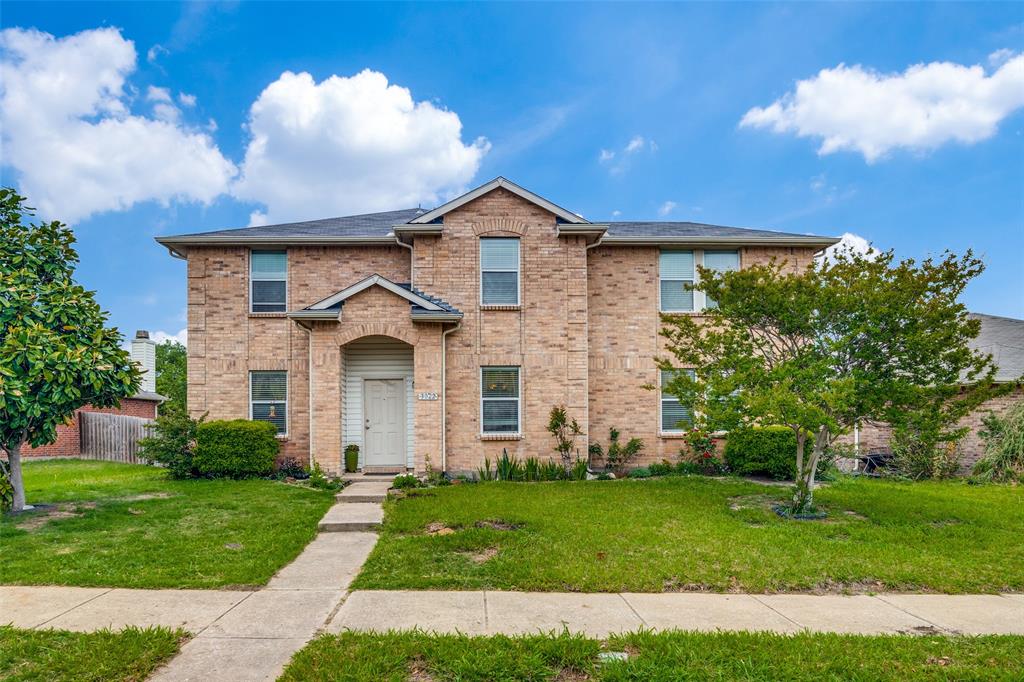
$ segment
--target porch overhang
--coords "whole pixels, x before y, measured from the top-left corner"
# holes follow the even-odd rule
[[[409,302],[411,319],[415,321],[434,322],[459,322],[463,317],[463,313],[443,300],[416,289],[409,284],[396,283],[378,274],[374,274],[354,284],[303,309],[286,313],[288,317],[300,323],[304,321],[340,321],[345,301],[353,296],[374,286],[378,286]]]

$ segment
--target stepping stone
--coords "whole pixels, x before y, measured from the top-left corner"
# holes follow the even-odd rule
[[[383,502],[390,487],[390,482],[364,482],[360,481],[349,485],[336,495],[336,499],[341,502],[352,503],[379,503]]]
[[[347,532],[375,530],[380,527],[383,519],[383,511],[381,505],[372,503],[348,502],[335,504],[327,513],[319,523],[319,532]]]

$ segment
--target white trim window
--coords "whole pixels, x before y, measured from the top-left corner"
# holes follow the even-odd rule
[[[494,366],[490,367],[481,367],[481,434],[486,435],[515,435],[520,433],[521,414],[520,385],[520,368],[515,366]]]
[[[480,238],[480,298],[482,306],[518,306],[520,302],[520,242],[519,238],[495,237]]]
[[[695,282],[695,267],[694,250],[661,250],[659,260],[659,271],[660,285],[659,308],[661,312],[673,313],[678,312],[691,312],[695,311],[694,300],[694,292],[685,288]]]
[[[703,253],[703,264],[705,268],[718,272],[736,271],[740,269],[740,255],[738,250],[705,250]],[[717,302],[708,297],[705,297],[705,308],[717,308]]]
[[[278,435],[287,435],[287,427],[288,384],[286,371],[250,371],[250,419],[268,421],[276,427]]]
[[[250,309],[252,313],[285,312],[287,307],[287,253],[283,251],[250,251]]]
[[[682,433],[692,426],[692,413],[689,407],[682,404],[676,396],[666,393],[665,388],[675,377],[678,371],[686,373],[691,379],[695,377],[695,372],[692,368],[673,371],[661,370],[661,392],[659,421],[661,433]]]

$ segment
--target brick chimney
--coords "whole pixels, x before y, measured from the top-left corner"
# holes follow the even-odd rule
[[[141,380],[140,392],[156,393],[156,384],[155,353],[156,343],[150,339],[148,331],[139,329],[131,343],[130,355],[133,361],[138,364],[143,373]]]

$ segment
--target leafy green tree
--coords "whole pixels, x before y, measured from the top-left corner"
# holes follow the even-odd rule
[[[116,406],[122,398],[130,397],[138,390],[140,373],[122,346],[123,338],[116,328],[106,328],[107,314],[101,310],[91,293],[73,281],[73,273],[79,257],[73,248],[74,232],[58,221],[28,224],[25,219],[33,214],[23,198],[10,188],[0,188],[0,447],[7,453],[6,473],[13,487],[13,511],[20,511],[26,505],[21,469],[21,450],[26,444],[36,446],[56,441],[56,427],[68,420],[76,409],[88,404],[100,407]]]
[[[707,429],[724,431],[755,424],[789,426],[797,436],[796,479],[792,509],[799,513],[812,508],[814,483],[818,462],[830,444],[860,420],[882,421],[900,425],[916,414],[940,415],[942,423],[952,423],[992,395],[994,368],[990,356],[972,352],[967,343],[978,335],[980,325],[957,300],[967,283],[983,271],[983,264],[969,252],[961,257],[948,253],[940,260],[895,262],[892,251],[869,258],[848,252],[793,273],[777,261],[722,274],[701,268],[698,288],[717,303],[701,321],[685,316],[664,315],[662,332],[672,357],[659,359],[660,368],[697,367],[696,377],[679,371],[665,389],[693,408]]]
[[[187,350],[185,346],[177,341],[168,340],[156,346],[156,392],[168,398],[160,407],[161,414],[182,414],[187,413]]]

